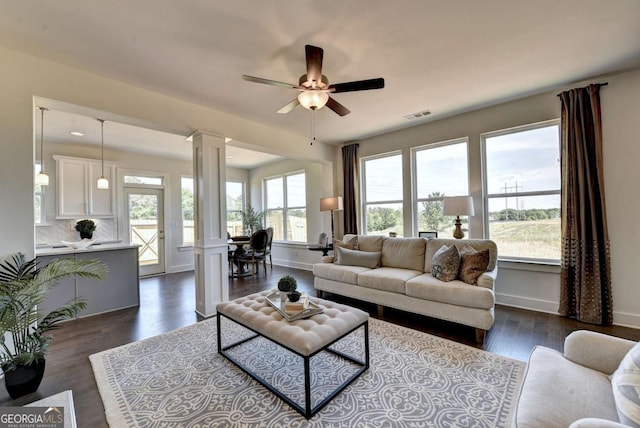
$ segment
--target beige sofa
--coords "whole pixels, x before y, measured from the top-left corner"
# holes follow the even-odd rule
[[[572,428],[618,427],[629,426],[620,423],[613,391],[611,376],[620,365],[622,360],[634,346],[636,342],[589,331],[576,331],[567,336],[564,345],[564,353],[540,346],[536,347],[531,353],[517,405],[513,426],[518,428],[541,427],[551,428],[555,427]]]
[[[377,304],[380,313],[384,307],[389,307],[461,324],[476,328],[476,340],[482,344],[486,332],[494,324],[494,307],[495,303],[494,284],[497,274],[497,248],[495,242],[488,240],[471,240],[408,238],[395,238],[358,235],[358,250],[366,252],[380,252],[379,266],[374,268],[337,264],[333,263],[333,256],[328,256],[313,266],[314,286],[319,296],[325,291]],[[436,251],[445,245],[450,247],[453,243],[460,250],[467,244],[477,250],[488,249],[490,257],[486,272],[482,273],[477,280],[477,285],[472,285],[457,279],[452,281],[444,282],[437,279],[432,275],[432,259]],[[345,235],[343,242],[351,240],[355,235]]]

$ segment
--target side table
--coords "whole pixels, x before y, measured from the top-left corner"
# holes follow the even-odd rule
[[[311,245],[307,246],[308,250],[313,251],[322,251],[322,256],[327,256],[329,251],[333,251],[333,245],[331,244],[327,246],[313,245]]]

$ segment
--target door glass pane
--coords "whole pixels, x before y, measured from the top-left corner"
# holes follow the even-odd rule
[[[131,243],[139,245],[139,261],[141,266],[155,264],[159,264],[158,247],[158,199],[157,195],[130,194],[128,202],[130,221],[130,228]]]

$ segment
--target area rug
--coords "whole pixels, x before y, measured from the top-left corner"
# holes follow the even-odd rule
[[[215,320],[208,320],[171,332],[92,355],[90,359],[110,427],[351,427],[510,427],[525,363],[376,319],[369,319],[371,367],[310,420],[306,419],[227,360],[217,353]],[[300,358],[262,339],[248,343],[242,352],[281,388],[295,388],[298,381],[297,367],[302,365]],[[312,359],[312,389],[342,371],[333,354],[323,352]],[[223,325],[223,342],[244,335],[240,330]],[[352,348],[350,341],[362,340],[353,334],[340,345],[343,350]]]

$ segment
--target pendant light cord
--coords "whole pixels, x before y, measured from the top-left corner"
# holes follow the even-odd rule
[[[311,118],[311,124],[310,135],[311,133],[310,145],[313,145],[313,143],[315,140],[315,113],[316,109],[315,108],[310,111],[312,111]]]
[[[101,174],[101,178],[104,178],[104,120],[102,119],[98,119],[101,123],[101,167],[102,169]]]

